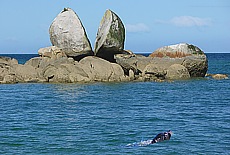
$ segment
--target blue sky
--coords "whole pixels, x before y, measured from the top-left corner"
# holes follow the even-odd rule
[[[48,30],[50,25],[55,17],[61,12],[64,7],[70,7],[78,14],[85,28],[93,48],[95,40],[99,24],[106,10],[110,9],[117,13],[122,20],[126,28],[126,34],[125,49],[131,50],[135,53],[150,53],[158,48],[163,46],[185,42],[196,45],[207,53],[213,52],[217,53],[230,52],[230,0],[140,0],[81,0],[0,0],[0,8],[0,53],[15,53],[19,54],[32,53],[36,54],[39,48],[46,47],[51,45]]]

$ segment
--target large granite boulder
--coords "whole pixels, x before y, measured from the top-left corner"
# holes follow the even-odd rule
[[[190,77],[190,75],[187,69],[187,68],[182,65],[178,64],[174,64],[170,66],[167,71],[166,78],[166,79],[175,80],[189,79]]]
[[[172,61],[176,59],[180,59],[183,60],[181,64],[187,68],[191,77],[204,77],[207,71],[208,67],[208,63],[207,58],[203,51],[197,47],[193,45],[185,43],[180,43],[182,44],[178,44],[169,46],[162,47],[153,52],[149,57],[156,58],[166,59],[170,59],[170,61]]]
[[[85,56],[89,55],[93,55],[92,49],[88,38],[87,37],[86,32],[79,18],[75,12],[71,9],[69,8],[65,8],[54,20],[50,27],[49,31],[50,35],[50,38],[52,45],[62,49],[62,50],[66,55],[70,57],[74,57],[77,59],[79,59]]]
[[[198,55],[204,55],[204,52],[202,50],[195,46],[190,44],[184,43],[179,43],[181,44],[169,45],[171,46],[166,46],[159,48],[153,52],[153,53],[148,56],[153,57],[159,57],[164,58],[162,57],[177,58],[183,58],[187,56]]]
[[[110,10],[107,10],[104,15],[100,23],[100,25],[97,34],[95,45],[95,49],[94,51],[96,55],[97,56],[107,60],[111,62],[115,62],[114,57],[115,53],[116,54],[122,53],[124,48],[125,34],[125,29],[123,24],[121,20],[115,13]]]
[[[117,64],[113,63],[110,63],[109,61],[102,59],[98,57],[89,56],[84,58],[79,62],[82,68],[86,73],[90,79],[90,81],[124,81],[125,79],[124,72],[121,66]]]
[[[183,62],[183,63],[181,64],[187,68],[189,72],[191,77],[205,77],[206,74],[208,69],[208,61],[206,55],[194,55],[192,56],[187,56]]]

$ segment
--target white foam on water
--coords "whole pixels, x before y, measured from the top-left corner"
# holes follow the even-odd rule
[[[126,147],[139,147],[146,146],[152,144],[152,142],[151,144],[152,140],[147,140],[145,141],[137,142],[131,143],[126,145]]]

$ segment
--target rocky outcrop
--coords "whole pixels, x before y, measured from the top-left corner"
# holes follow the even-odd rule
[[[124,48],[125,34],[125,29],[123,24],[121,20],[115,13],[110,10],[107,10],[101,21],[97,34],[95,45],[95,49],[94,51],[96,55],[97,56],[107,60],[111,62],[115,62],[114,57],[115,53],[116,54],[122,53]]]
[[[89,56],[84,58],[79,62],[76,61],[72,62],[67,59],[62,58],[54,61],[50,61],[46,62],[46,64],[42,69],[41,75],[46,79],[46,82],[71,83],[76,82],[80,82],[101,81],[124,81],[125,79],[124,72],[121,67],[117,64],[111,63],[105,60],[98,57]],[[43,59],[42,61],[39,63],[42,63]]]
[[[41,57],[33,58],[26,62],[24,66],[30,66],[38,71],[37,75],[38,74],[45,82],[62,83],[86,82],[95,81],[124,81],[128,79],[129,78],[124,75],[124,72],[121,66],[119,65],[100,58],[92,56],[88,56],[80,60],[79,62],[69,58],[63,57],[57,59],[53,59],[45,57]]]
[[[204,77],[208,67],[206,55],[197,47],[193,45],[184,43],[159,48],[148,57],[141,55],[137,55],[128,50],[124,50],[125,32],[124,26],[120,18],[115,13],[110,10],[107,10],[100,24],[97,35],[95,45],[95,56],[94,56],[84,28],[80,20],[74,11],[69,8],[65,8],[54,20],[50,27],[50,39],[53,46],[42,48],[38,51],[40,57],[36,57],[29,60],[23,65],[18,63],[18,61],[14,59],[6,57],[0,57],[0,83],[36,82],[70,83],[81,82],[101,81],[105,82],[110,81],[132,81],[136,80],[141,81],[157,81],[189,79],[191,77]],[[210,75],[214,78],[219,79],[225,79],[229,76],[222,74]]]
[[[50,38],[52,45],[57,47],[61,49],[66,55],[70,57],[74,57],[75,59],[79,59],[85,56],[89,55],[93,55],[92,49],[88,38],[87,37],[85,30],[79,18],[75,12],[71,9],[69,8],[65,8],[54,20],[50,27],[49,31],[50,35]]]
[[[10,83],[27,82],[35,82],[42,81],[40,78],[39,73],[38,75],[38,70],[36,70],[36,68],[32,66],[22,65],[23,64],[18,64],[18,61],[15,59],[10,58],[6,57],[0,57],[0,83]]]
[[[119,54],[115,55],[115,59],[118,64],[122,66],[126,74],[128,74],[129,70],[133,70],[137,78],[141,75],[144,80],[167,79],[186,79],[190,77],[204,77],[207,71],[208,66],[207,61],[206,55],[197,47],[189,44],[179,44],[163,47],[158,49],[154,52],[148,57],[132,54]],[[188,71],[189,75],[186,75]]]
[[[163,47],[158,49],[152,53],[149,57],[156,58],[154,57],[163,58],[178,59],[182,59],[183,61],[182,65],[186,67],[188,70],[191,77],[204,77],[207,71],[208,67],[208,62],[206,56],[202,50],[201,50],[197,47],[193,45],[185,43],[180,43],[182,44],[179,44],[168,46]]]
[[[136,76],[137,75],[141,74],[144,75],[146,71],[153,70],[155,70],[156,67],[160,67],[162,69],[158,69],[160,70],[165,69],[163,70],[167,70],[167,68],[174,64],[181,64],[183,63],[183,59],[177,59],[179,58],[173,59],[166,58],[164,59],[156,57],[154,58],[150,57],[146,57],[142,55],[137,55],[133,54],[129,55],[125,54],[116,54],[115,57],[116,63],[117,63],[122,66],[126,73],[130,70],[133,70]],[[147,70],[146,69],[146,65],[147,67],[148,65]],[[150,68],[150,67],[154,67],[151,69]]]

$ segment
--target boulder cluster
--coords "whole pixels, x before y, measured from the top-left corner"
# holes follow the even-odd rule
[[[142,55],[137,55],[128,50],[124,50],[125,34],[125,28],[120,18],[112,10],[107,10],[101,21],[97,34],[94,49],[92,49],[91,45],[81,21],[75,12],[69,8],[65,8],[54,20],[51,25],[49,31],[52,46],[39,49],[38,53],[41,57],[35,57],[29,60],[24,64],[19,64],[16,59],[5,57],[0,57],[0,83],[36,82],[72,83],[79,82],[102,81],[131,81],[135,80],[142,81],[161,81],[187,79],[194,77],[205,77],[208,67],[207,58],[203,51],[197,47],[193,45],[185,43],[163,47],[158,49],[147,57]]]

